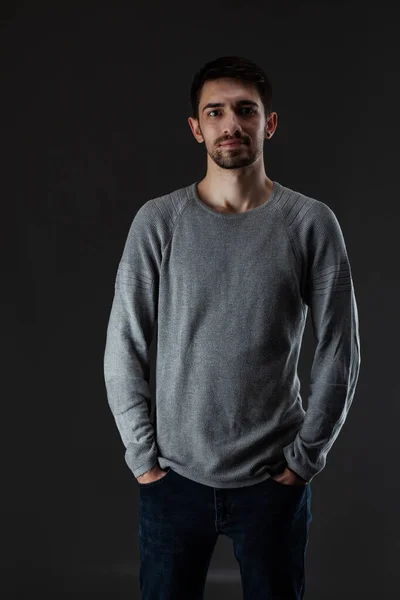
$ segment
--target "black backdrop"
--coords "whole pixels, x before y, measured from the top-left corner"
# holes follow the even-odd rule
[[[362,363],[355,399],[342,432],[329,453],[326,467],[313,481],[313,514],[307,558],[306,600],[393,600],[399,587],[399,409],[398,358],[399,321],[398,220],[400,214],[397,184],[399,153],[399,45],[395,9],[390,4],[238,1],[199,3],[56,1],[3,5],[0,22],[2,192],[3,318],[3,484],[2,489],[4,598],[138,598],[138,485],[124,461],[124,449],[107,403],[102,369],[105,337],[117,265],[133,215],[146,200],[198,180],[205,174],[205,150],[194,139],[188,125],[190,85],[194,72],[207,61],[225,54],[241,54],[259,63],[272,78],[273,108],[278,114],[278,129],[263,155],[269,177],[327,203],[336,212],[346,238],[359,310]],[[227,541],[220,539],[213,557],[206,592],[208,599],[229,591],[229,598],[241,598],[238,568]],[[314,344],[308,323],[300,366],[303,399],[307,400],[307,385]]]

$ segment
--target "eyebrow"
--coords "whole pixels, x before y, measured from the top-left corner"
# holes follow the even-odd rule
[[[250,105],[258,107],[258,103],[252,100],[248,99],[242,99],[237,102],[238,107],[239,106],[246,105]],[[215,103],[209,103],[204,106],[202,110],[202,112],[208,108],[212,108],[221,107],[225,106],[225,103],[217,102]]]

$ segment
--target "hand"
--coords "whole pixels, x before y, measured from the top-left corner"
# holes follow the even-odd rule
[[[276,475],[271,477],[280,483],[286,485],[298,485],[305,486],[308,482],[303,479],[292,471],[286,467],[284,471]]]
[[[139,483],[144,483],[144,484],[153,482],[164,477],[167,473],[168,472],[160,468],[157,463],[150,471],[136,478]]]

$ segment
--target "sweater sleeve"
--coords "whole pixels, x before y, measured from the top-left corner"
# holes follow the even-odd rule
[[[153,428],[150,421],[151,399],[149,384],[150,369],[149,364],[149,347],[152,340],[157,314],[159,269],[161,261],[161,252],[153,217],[153,208],[148,201],[137,212],[130,227],[122,256],[116,274],[113,300],[107,330],[104,357],[104,375],[108,402],[126,450],[124,459],[136,478],[157,465],[157,450]]]
[[[289,468],[308,482],[325,467],[327,455],[344,424],[355,393],[361,363],[358,313],[349,260],[342,231],[336,216],[330,207],[316,200],[301,223],[299,245],[303,267],[302,296],[309,308],[316,345],[311,371],[308,405],[303,423],[294,440],[282,450]]]

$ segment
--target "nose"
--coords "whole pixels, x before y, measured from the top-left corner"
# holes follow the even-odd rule
[[[223,129],[225,134],[227,134],[232,137],[236,137],[234,135],[235,132],[241,132],[242,130],[239,119],[238,118],[234,112],[231,112],[225,117]]]

